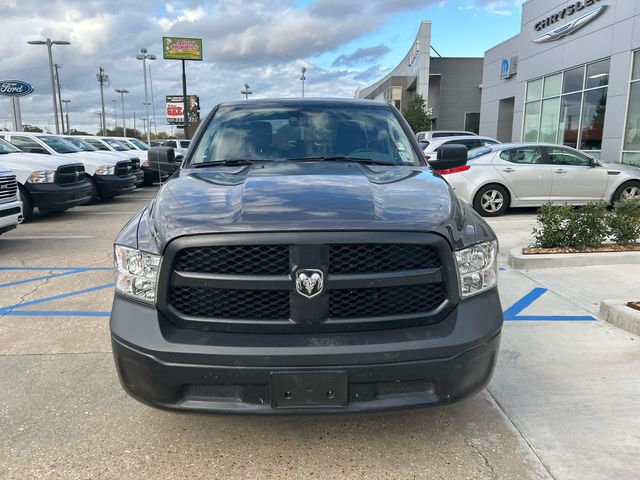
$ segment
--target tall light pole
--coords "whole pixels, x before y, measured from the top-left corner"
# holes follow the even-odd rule
[[[72,100],[67,100],[61,99],[61,103],[63,103],[65,104],[66,112],[66,119],[67,135],[70,135],[69,114],[68,116],[68,103],[72,102],[70,101]]]
[[[245,83],[244,86],[243,90],[241,90],[241,94],[245,95],[245,100],[248,100],[248,96],[254,93],[250,90],[250,86],[249,85]]]
[[[55,74],[55,78],[57,86],[57,96],[59,103],[60,110],[61,130],[64,134],[65,128],[64,115],[62,105],[62,101],[60,81],[59,70],[63,66],[56,63],[54,66]]]
[[[154,133],[157,137],[157,128],[156,119],[155,106],[153,88],[151,70],[151,65],[150,63],[148,67],[149,73],[149,82],[151,94],[152,113],[153,117]]]
[[[302,84],[302,95],[303,99],[305,95],[304,92],[304,88],[306,77],[305,75],[306,71],[306,67],[302,67],[301,71],[301,75],[300,79]]]
[[[115,89],[115,91],[121,95],[122,107],[123,130],[123,135],[126,139],[127,136],[126,131],[125,106],[124,108],[124,94],[128,94],[130,90],[124,89]]]
[[[46,41],[40,40],[29,41],[26,43],[33,45],[46,45],[48,49],[49,66],[50,72],[52,93],[54,112],[56,130],[56,134],[60,134],[60,128],[58,118],[58,112],[55,89],[55,85],[53,67],[52,53],[51,49],[52,45],[70,45],[70,42],[66,41],[53,41],[48,38],[47,37]]]
[[[137,60],[142,60],[143,64],[144,81],[145,97],[146,116],[146,120],[145,127],[149,124],[149,104],[148,100],[147,77],[146,60],[155,60],[156,56],[152,54],[148,54],[147,48],[141,48],[141,53],[135,56]],[[147,143],[150,144],[150,129],[147,129]]]
[[[112,100],[113,104],[113,109],[114,127],[114,131],[117,130],[117,123],[116,108],[116,104],[117,100],[115,99]]]
[[[104,73],[104,69],[101,67],[99,67],[99,71],[96,77],[100,85],[101,107],[102,132],[102,135],[107,135],[106,130],[106,119],[104,101],[104,86],[109,86],[109,76]]]

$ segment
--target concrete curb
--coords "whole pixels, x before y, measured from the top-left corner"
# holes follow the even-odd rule
[[[622,264],[640,264],[640,252],[636,251],[632,252],[613,252],[591,253],[551,254],[544,254],[524,255],[522,252],[522,246],[509,250],[508,263],[511,268],[518,270],[573,267]]]
[[[619,328],[640,336],[640,311],[635,310],[627,306],[628,301],[615,299],[611,300],[605,300],[600,303],[600,317],[609,323]]]

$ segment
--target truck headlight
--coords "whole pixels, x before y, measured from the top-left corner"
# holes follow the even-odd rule
[[[157,279],[161,256],[148,253],[132,248],[116,245],[115,248],[115,255],[116,291],[125,295],[147,303],[155,303],[156,297]]]
[[[55,171],[49,170],[41,170],[39,171],[33,171],[28,178],[26,182],[33,183],[53,183],[54,181]]]
[[[488,290],[496,286],[498,273],[497,259],[498,245],[497,241],[491,241],[467,248],[463,250],[456,251],[455,255],[460,282],[460,293],[462,298],[466,298]]]
[[[96,175],[113,175],[115,172],[115,166],[111,166],[105,165],[97,168],[95,172]]]
[[[149,161],[148,159],[144,159],[146,160],[142,161],[141,165],[145,167],[148,167],[149,165]]]

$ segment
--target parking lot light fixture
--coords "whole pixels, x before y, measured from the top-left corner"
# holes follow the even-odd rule
[[[48,50],[49,67],[50,71],[51,85],[53,102],[55,123],[56,130],[56,134],[60,134],[60,128],[58,116],[58,111],[55,87],[52,53],[51,49],[52,45],[70,45],[70,42],[66,41],[59,41],[55,40],[53,41],[48,38],[45,40],[34,40],[26,42],[32,45],[46,45]]]
[[[300,80],[302,84],[302,97],[304,98],[305,95],[304,90],[306,77],[305,75],[306,71],[306,67],[302,67],[301,71],[301,75]]]
[[[126,128],[125,107],[124,106],[124,94],[128,94],[130,90],[124,89],[115,89],[115,91],[121,95],[122,107],[123,130],[123,135],[125,138],[127,137]]]
[[[245,100],[248,100],[248,96],[252,94],[254,94],[253,93],[250,88],[249,84],[246,84],[245,82],[243,90],[241,90],[241,94],[245,95]]]

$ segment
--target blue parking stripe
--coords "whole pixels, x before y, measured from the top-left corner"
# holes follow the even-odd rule
[[[0,267],[0,271],[110,271],[114,269],[111,267]]]
[[[111,312],[91,311],[28,311],[14,310],[8,313],[2,315],[9,316],[68,316],[91,317],[109,317]],[[1,310],[0,314],[2,314]]]
[[[0,308],[0,315],[6,315],[11,313],[16,309],[21,309],[29,306],[57,300],[70,297],[92,292],[104,289],[113,287],[114,283],[110,283],[90,288],[68,293],[40,299],[28,302],[11,305],[6,307]]]
[[[597,319],[592,316],[519,316],[520,313],[531,305],[549,290],[545,288],[535,288],[530,292],[511,306],[511,307],[504,311],[504,317],[505,321],[596,321]]]
[[[11,282],[0,284],[0,288],[10,287],[12,286],[35,282],[37,281],[60,277],[70,275],[81,273],[88,271],[85,269],[79,269],[77,270],[67,271],[60,273],[37,277],[24,280]]]

